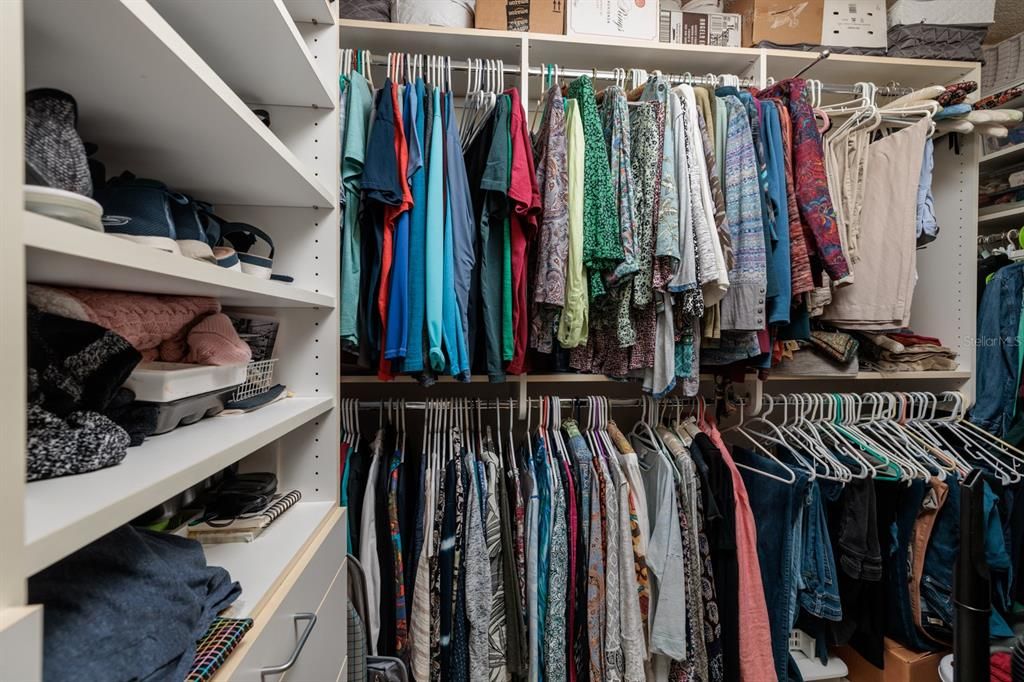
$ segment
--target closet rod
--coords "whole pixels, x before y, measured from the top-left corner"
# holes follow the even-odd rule
[[[564,68],[558,67],[557,75],[561,77],[574,78],[585,75],[597,80],[615,80],[622,76],[622,71],[608,70]],[[685,73],[683,74],[661,74],[670,82],[679,84],[683,83],[700,86],[714,86],[719,84],[718,76],[713,74],[695,75]],[[822,84],[821,91],[832,94],[859,94],[858,86],[847,84]],[[913,92],[913,88],[889,85],[876,88],[876,95],[890,97],[902,96]],[[502,74],[517,75],[521,73],[520,65],[501,63]],[[468,61],[452,60],[449,67],[454,71],[468,71],[471,67]],[[548,76],[547,66],[529,67],[529,76]],[[372,66],[388,67],[389,63],[386,57],[372,56],[371,61]],[[740,78],[740,87],[757,87],[757,83],[752,78]],[[487,60],[481,60],[486,72]],[[493,64],[497,64],[499,60],[490,60]],[[630,70],[625,69],[625,74],[629,76]],[[471,68],[478,68],[474,63]]]
[[[495,399],[487,399],[465,398],[464,407],[476,411],[477,407],[476,400],[480,401],[480,409],[489,410],[504,410],[509,408],[510,404],[515,407],[521,401],[514,399],[500,399],[500,404],[496,404]],[[643,399],[609,399],[605,402],[612,407],[626,407],[638,408],[643,407]],[[370,410],[389,409],[388,401],[365,401],[357,399],[351,399],[356,401],[360,410]],[[661,404],[662,409],[668,406],[673,407],[677,404],[688,404],[699,405],[699,400],[695,398],[679,398],[675,399],[665,399],[669,404]],[[432,405],[438,409],[455,409],[455,399],[439,399]],[[578,403],[581,407],[589,407],[586,398],[573,397],[561,398],[563,404],[573,405]],[[423,401],[406,401],[404,408],[411,410],[425,410],[428,404]],[[390,405],[392,409],[402,409],[401,399],[394,399]],[[531,398],[527,400],[532,407],[541,405],[541,398]]]
[[[556,75],[547,70],[547,66],[556,67],[558,77],[575,78],[581,76],[588,76],[596,80],[613,80],[630,74],[629,68],[621,71],[609,70],[565,68],[552,64],[529,68],[529,76],[535,76]],[[664,78],[673,83],[681,84],[685,83],[695,85],[719,85],[718,77],[712,74],[707,74],[700,76],[688,74],[661,74]],[[450,67],[452,71],[467,71],[471,68],[478,68],[476,64],[470,65],[469,61],[451,60]],[[502,63],[502,74],[517,75],[521,74],[521,69],[518,65]],[[373,56],[370,63],[374,66],[386,67],[390,64],[386,57]],[[754,80],[749,78],[744,78],[740,80],[740,87],[756,87]],[[498,60],[480,60],[485,74],[487,70],[487,62],[491,61],[493,69]],[[448,68],[450,64],[446,62],[444,68]]]

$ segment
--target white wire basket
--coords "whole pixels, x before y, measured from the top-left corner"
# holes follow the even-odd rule
[[[232,395],[230,401],[235,402],[250,398],[265,392],[273,385],[274,368],[278,359],[271,359],[248,363],[246,381],[237,388]]]

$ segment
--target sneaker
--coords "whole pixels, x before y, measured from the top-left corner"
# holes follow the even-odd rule
[[[180,255],[181,250],[176,240],[177,236],[171,205],[180,201],[180,195],[172,195],[163,183],[155,180],[137,178],[128,171],[107,182],[99,193],[98,199],[103,208],[103,225],[106,232],[125,239]]]

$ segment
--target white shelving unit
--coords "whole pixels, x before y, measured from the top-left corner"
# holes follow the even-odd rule
[[[337,333],[338,251],[338,33],[334,5],[326,0],[270,0],[205,3],[158,0],[13,0],[0,3],[0,70],[7,94],[0,104],[0,246],[0,329],[4,349],[0,363],[6,389],[0,414],[4,444],[0,466],[0,652],[19,651],[17,680],[41,680],[42,609],[29,603],[28,578],[108,532],[233,464],[245,471],[274,471],[281,489],[300,489],[302,500],[254,543],[208,546],[207,561],[225,566],[243,586],[243,596],[231,612],[253,618],[254,626],[217,679],[261,679],[260,670],[287,661],[302,634],[290,626],[295,613],[325,611],[288,679],[336,679],[345,664],[345,600],[343,512],[338,506]],[[82,475],[25,483],[25,293],[28,282],[159,294],[215,296],[226,306],[278,318],[276,379],[294,395],[253,413],[212,418],[148,439],[116,466]],[[256,225],[273,237],[276,272],[293,275],[294,284],[259,279],[25,211],[22,207],[24,118],[22,91],[40,87],[58,88],[76,97],[82,139],[95,143],[109,178],[127,170],[214,204],[218,215]],[[252,112],[252,108],[271,111],[270,128]]]

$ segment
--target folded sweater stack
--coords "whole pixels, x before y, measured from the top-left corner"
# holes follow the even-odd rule
[[[868,368],[879,371],[892,372],[927,371],[951,371],[957,369],[956,352],[942,345],[939,339],[921,336],[910,333],[891,333],[879,334],[861,333],[862,363]]]

